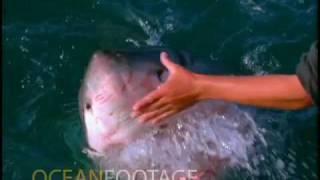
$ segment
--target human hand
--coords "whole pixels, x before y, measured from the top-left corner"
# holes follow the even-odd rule
[[[168,117],[173,115],[181,111],[194,104],[198,100],[199,92],[199,88],[196,84],[196,78],[195,74],[181,66],[172,62],[168,56],[168,53],[162,52],[160,56],[161,61],[163,65],[167,68],[169,72],[169,76],[166,82],[158,87],[158,88],[140,100],[133,106],[133,110],[132,117],[137,118],[141,122],[150,122],[154,124],[160,122]]]

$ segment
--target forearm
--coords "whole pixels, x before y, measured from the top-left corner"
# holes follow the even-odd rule
[[[299,109],[310,106],[312,103],[311,99],[300,83],[296,75],[278,75],[256,76],[210,76],[197,74],[195,78],[199,88],[199,100],[212,99],[230,101],[247,105],[251,105],[269,108],[286,109]]]

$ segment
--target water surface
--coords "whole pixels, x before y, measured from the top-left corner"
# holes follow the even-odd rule
[[[90,168],[91,164],[81,150],[83,145],[77,99],[78,91],[85,68],[92,53],[98,48],[143,48],[151,46],[167,46],[172,48],[186,50],[214,61],[222,62],[231,69],[233,74],[253,74],[294,73],[301,53],[307,51],[312,42],[316,39],[316,24],[317,0],[196,0],[157,0],[153,1],[131,0],[83,0],[79,1],[63,0],[48,1],[34,0],[25,1],[7,0],[4,3],[4,22],[2,26],[3,34],[3,129],[3,163],[4,179],[30,179],[35,169],[50,170],[56,168],[60,169],[65,168],[77,170],[81,168]],[[259,109],[254,112],[255,119],[268,142],[268,149],[259,151],[261,159],[252,159],[252,170],[236,169],[226,175],[225,179],[317,179],[316,167],[316,108],[294,112]]]

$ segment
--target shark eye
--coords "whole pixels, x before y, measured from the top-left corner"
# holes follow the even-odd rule
[[[157,76],[160,81],[161,81],[161,76],[163,72],[163,71],[164,70],[160,69],[156,71]]]
[[[90,110],[91,108],[91,104],[90,103],[86,103],[86,107],[85,105],[86,110]]]
[[[160,69],[156,71],[156,73],[157,77],[160,82],[164,82],[167,78],[168,73],[162,69]]]

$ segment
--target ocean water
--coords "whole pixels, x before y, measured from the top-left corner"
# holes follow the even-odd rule
[[[17,180],[32,179],[32,174],[37,170],[70,169],[74,175],[80,169],[89,169],[93,166],[82,150],[84,146],[83,137],[78,110],[78,91],[89,58],[96,49],[111,48],[143,48],[155,46],[163,46],[185,50],[213,61],[219,61],[232,70],[232,74],[248,74],[255,75],[279,73],[295,73],[295,69],[300,57],[316,39],[317,25],[316,20],[317,0],[200,0],[196,1],[160,0],[149,1],[135,0],[82,0],[78,1],[64,0],[47,1],[35,0],[26,1],[6,0],[3,3],[3,62],[3,114],[2,118],[3,164],[4,179],[12,179]],[[252,170],[235,169],[225,174],[224,179],[317,179],[317,114],[316,107],[299,111],[279,111],[264,109],[255,109],[253,116],[268,144],[267,150],[256,150],[260,154],[259,159],[252,159]],[[56,174],[53,179],[62,179],[61,174]]]

